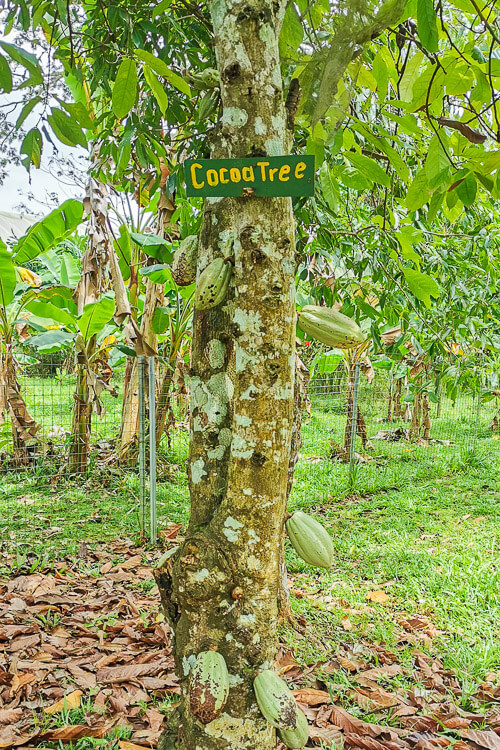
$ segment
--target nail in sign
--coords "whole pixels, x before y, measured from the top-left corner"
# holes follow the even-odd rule
[[[312,196],[314,192],[314,155],[299,156],[259,157],[235,159],[190,159],[185,161],[186,194],[190,197],[216,197],[253,195],[270,197],[285,196]]]

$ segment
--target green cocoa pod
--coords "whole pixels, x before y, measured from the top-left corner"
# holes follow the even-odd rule
[[[329,347],[348,349],[355,347],[364,342],[364,336],[360,328],[355,321],[333,309],[314,305],[309,305],[302,308],[299,314],[298,321],[299,327],[307,334]]]
[[[198,235],[190,235],[183,239],[174,254],[171,265],[171,271],[173,279],[178,286],[188,286],[196,281],[196,271],[198,247]]]
[[[309,737],[309,729],[307,719],[303,712],[298,708],[297,721],[297,725],[296,729],[288,730],[278,730],[278,734],[283,743],[289,748],[296,749],[300,749],[304,747]]]
[[[297,730],[299,709],[293,695],[284,681],[271,670],[264,670],[258,674],[253,683],[254,690],[260,711],[269,723],[274,727],[282,730],[293,731]]]
[[[226,296],[232,272],[232,266],[230,262],[222,258],[217,258],[204,269],[197,282],[195,297],[195,308],[201,310],[213,308],[222,302]]]
[[[227,667],[223,656],[214,650],[198,653],[196,664],[191,672],[189,688],[189,699],[191,712],[202,724],[208,724],[220,715],[226,704],[229,692],[229,677]]]
[[[286,529],[291,542],[298,555],[307,563],[313,566],[325,568],[330,568],[332,564],[334,552],[332,540],[326,529],[317,521],[309,515],[301,511],[296,511],[286,523]]]
[[[198,90],[216,88],[220,86],[220,77],[218,71],[213,68],[207,68],[200,72],[190,76],[190,83],[192,87]]]

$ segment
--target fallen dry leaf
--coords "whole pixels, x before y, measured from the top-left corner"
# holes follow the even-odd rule
[[[13,723],[22,717],[23,711],[21,708],[15,708],[11,709],[0,709],[0,724],[9,724]]]
[[[82,690],[76,690],[65,696],[63,698],[52,705],[44,708],[44,713],[51,715],[53,714],[78,708],[80,705],[83,694]]]
[[[372,602],[377,603],[384,603],[389,600],[389,596],[382,590],[378,590],[370,592],[366,595],[366,599]]]
[[[40,736],[41,740],[60,741],[64,742],[67,741],[80,739],[86,737],[102,738],[108,731],[108,726],[95,727],[93,728],[85,724],[86,725],[67,725],[49,730],[42,733]]]
[[[493,731],[489,730],[479,730],[469,729],[467,730],[460,730],[460,736],[464,739],[476,743],[480,748],[484,748],[487,750],[500,750],[500,736]]]
[[[14,695],[26,685],[32,683],[36,681],[36,675],[32,673],[27,672],[22,674],[16,674],[13,676],[10,693],[11,697]]]
[[[331,699],[329,693],[322,690],[308,688],[297,690],[292,691],[297,701],[298,702],[310,706],[316,706],[325,703],[330,703]]]

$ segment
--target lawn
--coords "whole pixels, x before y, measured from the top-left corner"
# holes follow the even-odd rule
[[[373,440],[372,461],[356,466],[350,482],[346,466],[328,459],[330,437],[341,438],[345,416],[339,399],[315,396],[303,427],[303,443],[289,506],[315,514],[331,532],[336,551],[334,566],[329,572],[315,570],[304,564],[287,544],[287,552],[294,623],[283,625],[281,636],[285,648],[292,650],[299,669],[315,677],[316,683],[337,694],[339,704],[355,716],[372,721],[374,710],[354,699],[357,673],[337,663],[325,674],[317,664],[330,655],[370,650],[369,665],[377,665],[377,653],[396,655],[402,671],[379,679],[380,690],[410,694],[415,690],[415,658],[438,659],[443,670],[449,670],[459,688],[450,688],[452,700],[467,712],[500,701],[500,443],[488,429],[490,414],[485,412],[475,424],[476,406],[471,400],[459,411],[445,403],[438,419],[434,417],[434,433],[446,442],[423,445]],[[138,544],[138,473],[95,461],[87,477],[77,482],[58,477],[54,461],[49,458],[28,475],[5,474],[0,481],[0,531],[18,557],[4,556],[2,575],[44,570],[47,563],[76,554],[83,539],[91,551],[98,540],[128,538]],[[185,473],[188,434],[185,429],[176,432],[170,450],[163,449],[159,458],[158,515],[160,526],[187,521],[188,488]],[[362,402],[371,437],[382,429],[383,399]],[[103,439],[112,439],[117,419],[109,420]],[[492,686],[485,698],[484,684]]]

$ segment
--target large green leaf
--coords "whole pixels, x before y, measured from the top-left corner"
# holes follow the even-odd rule
[[[80,269],[75,257],[69,253],[64,253],[59,256],[60,260],[60,272],[59,270],[61,284],[67,287],[75,287],[81,276]]]
[[[74,334],[61,330],[51,330],[32,337],[27,341],[28,345],[33,347],[42,352],[47,353],[52,353],[68,347],[74,341]]]
[[[326,161],[322,165],[319,171],[320,183],[324,199],[328,205],[332,212],[336,213],[338,209],[338,204],[340,196],[337,184],[333,177],[332,173]]]
[[[316,355],[312,364],[312,368],[314,375],[321,375],[330,374],[336,370],[345,359],[344,353],[339,349],[332,349],[330,350]]]
[[[157,334],[161,334],[167,331],[169,326],[171,314],[171,309],[167,307],[159,307],[154,310],[152,324],[152,328],[153,332]]]
[[[125,224],[121,224],[119,230],[119,237],[115,237],[114,246],[118,259],[120,270],[125,282],[130,278],[131,246],[131,242],[129,230]]]
[[[26,234],[20,238],[14,247],[14,255],[17,265],[22,265],[32,260],[52,247],[73,232],[82,221],[83,213],[83,203],[74,199],[69,199],[43,219],[32,226]]]
[[[477,192],[477,184],[475,176],[473,174],[469,174],[465,179],[460,182],[456,188],[457,193],[460,199],[466,207],[471,206],[475,200]]]
[[[153,282],[157,284],[163,284],[172,281],[172,278],[169,265],[164,264],[155,264],[157,265],[148,266],[140,270],[140,274],[147,277]]]
[[[59,285],[36,290],[32,290],[29,294],[34,299],[41,301],[48,301],[53,305],[59,309],[64,310],[70,313],[75,320],[77,316],[77,307],[73,299],[74,289],[69,287]]]
[[[14,296],[14,292],[17,282],[15,269],[12,254],[8,251],[4,242],[0,238],[0,304],[3,310],[12,302]]]
[[[113,296],[104,296],[97,302],[86,305],[82,314],[77,321],[78,327],[85,341],[88,341],[94,335],[100,332],[105,325],[112,319],[115,306],[115,302]]]
[[[135,52],[136,56],[158,75],[163,77],[176,88],[183,93],[190,97],[191,93],[190,87],[182,77],[172,71],[163,60],[155,56],[146,50],[138,49]]]
[[[423,302],[427,308],[431,308],[431,297],[439,297],[441,293],[441,289],[435,280],[428,275],[420,272],[406,266],[403,270],[404,275],[409,288],[415,297]]]
[[[165,239],[157,235],[141,233],[131,232],[130,236],[133,241],[142,248],[147,255],[165,263],[170,263],[173,257],[173,253],[169,245]]]
[[[10,93],[12,89],[12,76],[9,65],[5,57],[0,54],[0,90],[1,90],[7,93]]]
[[[434,53],[438,51],[438,38],[437,17],[434,8],[433,0],[417,0],[417,29],[420,40],[424,48],[430,52]]]
[[[429,189],[425,169],[421,169],[415,176],[407,192],[406,199],[406,205],[409,211],[414,211],[422,207],[429,200]]]
[[[10,43],[4,41],[0,41],[0,45],[10,58],[26,69],[30,75],[29,81],[30,85],[37,85],[43,82],[42,74],[40,66],[36,57],[22,48]]]
[[[130,58],[123,58],[118,70],[113,89],[112,96],[112,109],[117,118],[122,119],[128,114],[135,103],[137,96],[137,67],[135,61]]]
[[[76,330],[76,320],[74,316],[66,310],[62,309],[51,302],[38,300],[35,299],[26,304],[26,309],[31,312],[39,318],[47,322],[43,324],[50,325],[54,324],[58,325],[62,325],[72,330]]]
[[[425,163],[425,172],[427,177],[428,185],[431,190],[441,185],[448,180],[451,174],[451,162],[448,155],[448,140],[443,130],[439,136],[434,135],[430,143]]]
[[[80,145],[86,149],[87,143],[86,138],[82,130],[74,118],[70,116],[61,110],[56,108],[52,108],[51,113],[47,119],[56,137],[63,143],[70,146]]]
[[[168,105],[168,97],[162,83],[147,65],[143,65],[143,70],[145,79],[153,94],[163,115],[165,115]]]
[[[31,162],[37,168],[39,168],[41,163],[42,143],[42,137],[40,131],[36,128],[32,128],[25,136],[21,145],[20,153],[26,155],[26,158],[22,159],[23,165],[29,170]]]
[[[280,51],[281,55],[285,57],[297,51],[303,40],[303,27],[293,3],[289,3],[286,10],[281,31],[279,42]]]
[[[390,187],[390,177],[386,172],[376,161],[357,152],[353,151],[344,152],[345,157],[365,176],[372,181],[386,187]]]
[[[41,96],[34,96],[29,99],[24,105],[16,121],[15,125],[16,129],[20,128],[28,116],[37,104],[41,102]]]

